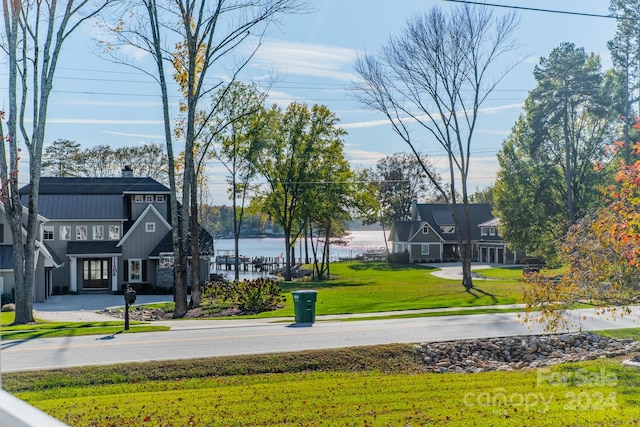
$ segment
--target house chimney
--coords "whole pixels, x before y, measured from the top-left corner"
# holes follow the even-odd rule
[[[122,177],[124,178],[129,177],[133,177],[133,171],[130,165],[126,165],[122,170]]]
[[[412,203],[411,210],[412,220],[416,221],[419,215],[418,212],[418,202],[417,197],[414,196],[412,199]]]

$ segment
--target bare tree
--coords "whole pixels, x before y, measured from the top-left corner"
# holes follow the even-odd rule
[[[253,52],[257,49],[266,30],[280,14],[305,11],[306,0],[265,0],[261,2],[240,0],[195,1],[191,0],[142,0],[126,4],[119,19],[110,27],[117,38],[117,44],[132,46],[150,54],[154,61],[155,69],[149,72],[159,83],[162,97],[168,160],[173,245],[175,261],[175,317],[183,317],[187,311],[187,264],[188,244],[191,244],[192,289],[198,287],[198,256],[197,191],[196,185],[197,167],[194,157],[194,145],[207,125],[207,118],[198,121],[199,102],[213,91],[233,82],[252,56],[252,52],[237,61],[230,60],[234,54],[239,54],[239,47],[253,43]],[[174,68],[175,76],[180,85],[180,92],[185,98],[182,109],[184,117],[181,139],[184,143],[184,163],[181,195],[179,200],[176,186],[174,146],[168,85],[166,78],[167,68],[170,64]],[[230,70],[228,79],[211,81],[207,77],[215,66],[226,67]]]
[[[79,1],[69,0],[61,2],[36,0],[16,1],[2,0],[5,36],[2,50],[8,59],[9,91],[7,130],[0,126],[0,179],[2,183],[3,204],[13,239],[15,294],[16,305],[15,324],[21,324],[33,322],[33,305],[35,278],[35,241],[39,231],[37,225],[38,195],[49,98],[59,57],[63,44],[77,27],[101,11],[110,1]],[[19,148],[21,143],[26,144],[29,160],[29,176],[30,182],[25,236],[23,232],[23,206],[20,199],[18,173]]]
[[[463,285],[469,292],[473,287],[471,272],[471,234],[467,183],[473,138],[481,106],[509,70],[509,67],[492,79],[490,73],[498,59],[515,48],[512,36],[519,23],[514,13],[495,18],[485,7],[465,5],[446,13],[437,8],[409,20],[407,26],[401,35],[390,39],[378,55],[366,54],[358,59],[356,69],[362,80],[355,83],[357,99],[365,105],[383,113],[391,123],[393,129],[410,147],[425,173],[450,208],[457,229],[463,270]],[[420,158],[417,145],[420,140],[414,128],[427,134],[423,142],[441,147],[448,156],[449,182],[448,189],[438,182],[437,178]],[[459,217],[458,205],[462,206],[462,218]]]

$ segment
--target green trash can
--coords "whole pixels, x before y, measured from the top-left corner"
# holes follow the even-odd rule
[[[315,306],[317,298],[317,291],[313,290],[301,290],[292,292],[293,298],[295,317],[295,323],[311,323],[315,322]]]

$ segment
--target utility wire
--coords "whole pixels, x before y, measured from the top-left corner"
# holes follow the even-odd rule
[[[518,10],[522,10],[539,12],[561,14],[590,17],[613,19],[621,19],[634,20],[630,17],[619,16],[608,14],[609,15],[581,12],[576,12],[559,10],[529,7],[510,5],[505,5],[467,0],[442,0],[447,2],[486,6]]]

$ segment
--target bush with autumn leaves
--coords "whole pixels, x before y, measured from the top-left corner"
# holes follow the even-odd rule
[[[640,160],[618,165],[614,183],[604,190],[605,203],[598,210],[583,218],[571,227],[562,245],[561,254],[563,269],[556,273],[545,272],[524,278],[526,286],[524,297],[527,307],[527,320],[544,323],[549,331],[568,325],[567,310],[578,307],[595,307],[600,314],[620,316],[630,313],[630,307],[640,302]],[[640,142],[632,146],[632,153],[640,159]],[[624,148],[624,144],[617,142],[613,148],[614,154]],[[638,122],[634,128],[640,129]]]

